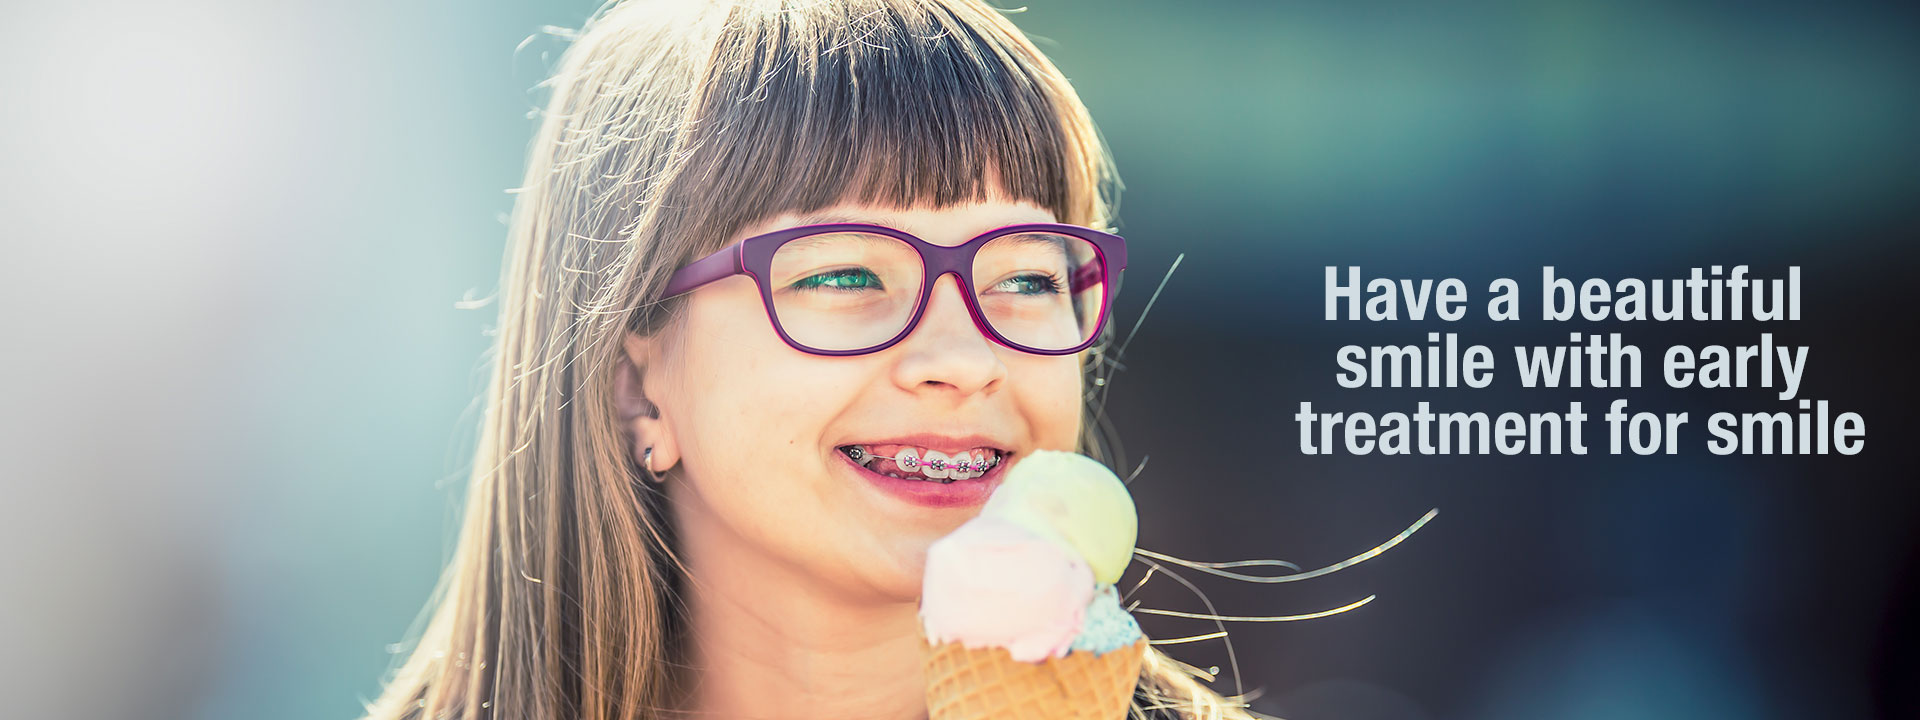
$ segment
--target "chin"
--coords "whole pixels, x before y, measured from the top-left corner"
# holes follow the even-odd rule
[[[914,602],[918,600],[922,586],[927,548],[937,538],[945,534],[941,531],[928,534],[923,538],[916,534],[886,544],[867,557],[855,559],[855,572],[863,577],[867,586],[886,599],[899,602]]]

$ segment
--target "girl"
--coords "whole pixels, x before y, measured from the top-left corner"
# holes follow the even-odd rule
[[[974,0],[632,1],[598,11],[561,60],[512,219],[492,381],[460,538],[416,647],[369,710],[368,718],[924,718],[916,603],[926,546],[974,515],[1005,469],[1036,449],[1103,451],[1086,401],[1108,331],[1107,304],[1124,258],[1124,242],[1106,233],[1117,181],[1091,120],[1061,73],[997,11]],[[1135,716],[1250,717],[1154,650],[1140,680]]]

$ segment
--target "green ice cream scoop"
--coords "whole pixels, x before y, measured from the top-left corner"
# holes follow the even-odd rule
[[[1137,536],[1137,513],[1125,484],[1105,466],[1081,454],[1057,451],[1038,451],[1018,460],[982,509],[981,515],[1001,518],[1020,525],[1044,537],[1057,539],[1081,555],[1099,584],[1116,583],[1131,560]]]

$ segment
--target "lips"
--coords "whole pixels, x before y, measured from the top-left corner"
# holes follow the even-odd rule
[[[1007,460],[1015,453],[1006,447],[1008,443],[983,436],[944,436],[923,434],[870,440],[839,445],[834,450],[858,475],[874,485],[914,504],[936,507],[976,506],[983,503],[997,485]]]

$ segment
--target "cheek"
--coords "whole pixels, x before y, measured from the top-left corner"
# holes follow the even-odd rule
[[[756,296],[744,299],[716,297],[715,301],[690,307],[682,356],[681,413],[675,424],[688,480],[698,488],[708,512],[687,519],[694,522],[717,522],[767,553],[815,565],[825,550],[817,546],[832,535],[837,508],[847,503],[826,473],[823,448],[824,430],[860,392],[862,364],[843,359],[814,357],[791,349],[772,331]]]
[[[1038,448],[1074,450],[1079,439],[1084,405],[1082,365],[1077,356],[1057,357],[1028,356],[1019,360],[1018,365],[1010,365],[1010,380],[1029,424]]]
[[[809,429],[817,430],[824,418],[810,414],[805,389],[823,379],[809,369],[809,357],[793,352],[773,332],[756,297],[737,293],[714,293],[690,305],[685,337],[682,423],[676,423],[690,470],[705,479],[745,478],[779,458],[769,457],[796,446]]]

